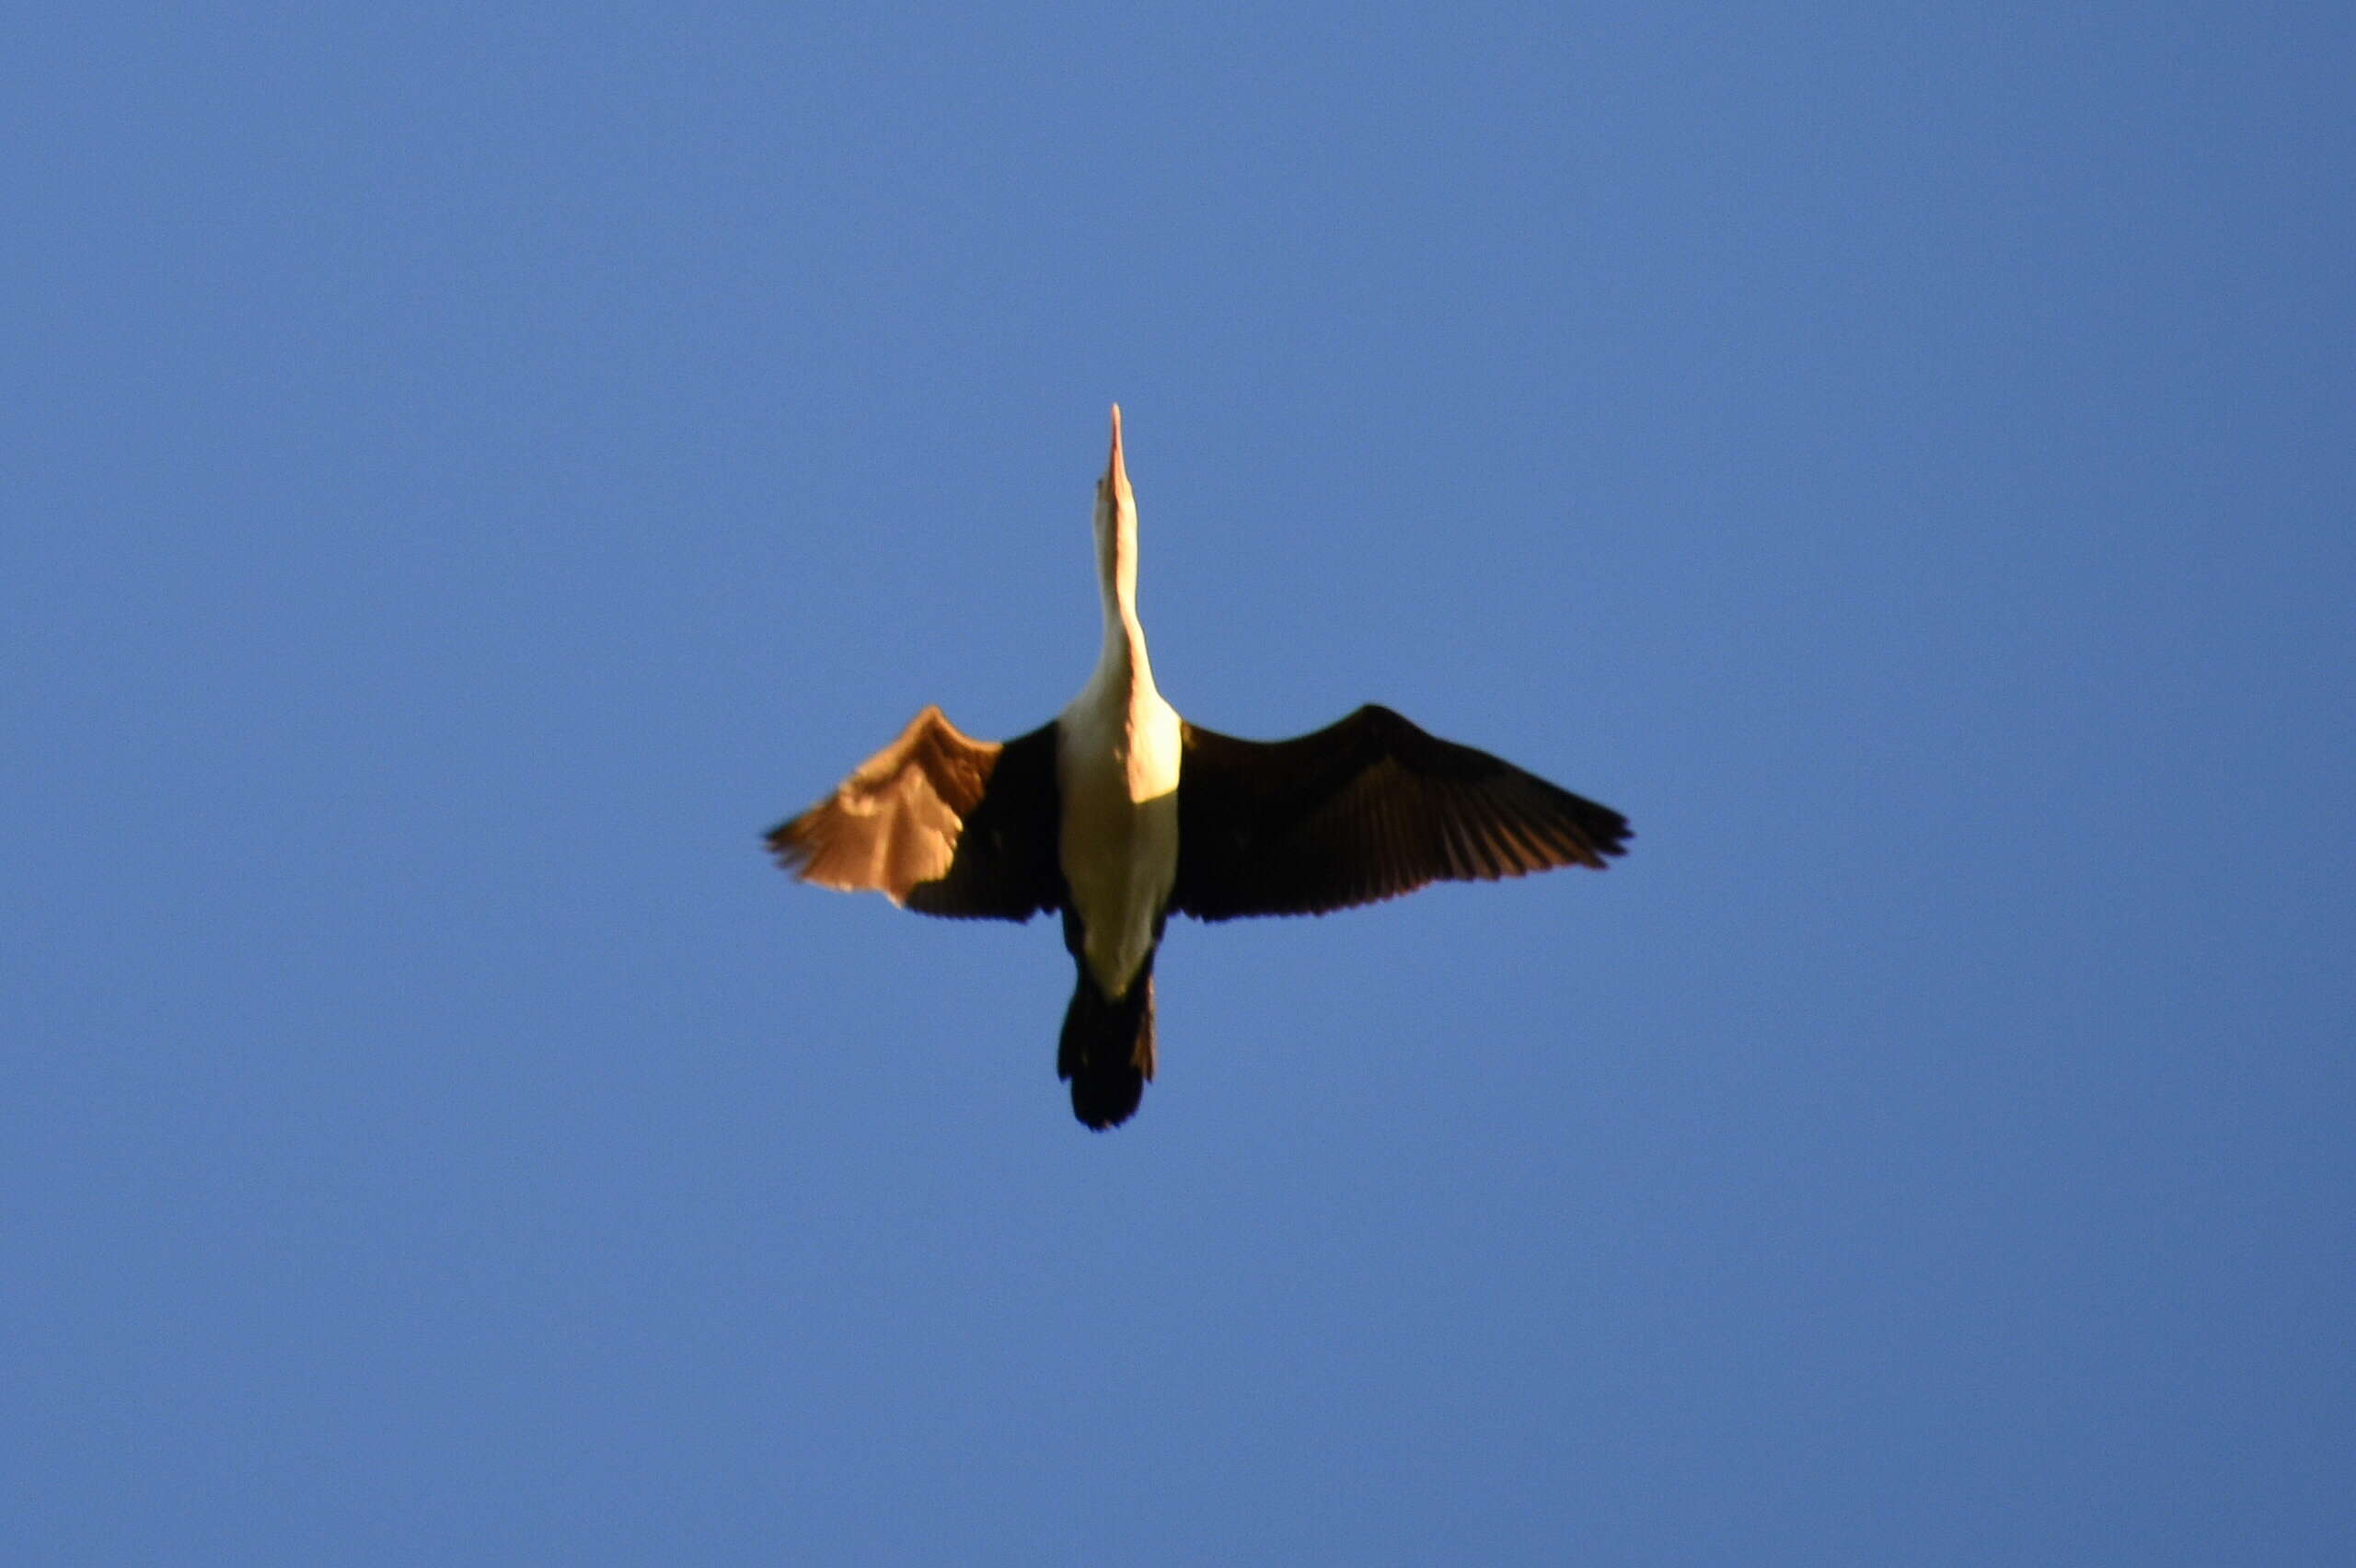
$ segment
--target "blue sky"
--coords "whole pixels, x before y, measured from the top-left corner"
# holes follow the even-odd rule
[[[1193,8],[402,7],[387,15],[98,5],[5,25],[0,278],[0,1516],[28,1562],[2326,1562],[2351,1551],[2356,801],[2354,28],[2324,7],[1300,7],[1221,18]],[[1117,398],[1143,513],[1143,610],[1164,693],[1230,733],[1292,734],[1373,699],[1625,810],[1640,836],[1613,871],[1450,889],[1327,920],[1175,926],[1161,960],[1163,1072],[1131,1126],[1085,1135],[1052,1077],[1069,965],[1050,926],[968,928],[792,885],[757,843],[932,700],[976,734],[1027,731],[1077,690],[1097,647],[1087,508]]]

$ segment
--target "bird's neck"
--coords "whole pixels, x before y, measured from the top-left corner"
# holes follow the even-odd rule
[[[1097,563],[1103,610],[1103,638],[1093,686],[1109,695],[1116,691],[1124,697],[1153,692],[1153,677],[1136,604],[1138,571],[1137,527],[1133,508],[1106,506],[1100,511],[1096,531]]]

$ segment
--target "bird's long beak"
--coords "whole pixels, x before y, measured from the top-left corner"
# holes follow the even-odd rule
[[[1129,491],[1130,488],[1124,463],[1121,426],[1121,413],[1118,404],[1114,404],[1111,410],[1111,444],[1108,466],[1103,483],[1110,494],[1117,497]]]

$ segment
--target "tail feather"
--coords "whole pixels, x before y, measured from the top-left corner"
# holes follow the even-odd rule
[[[1082,963],[1059,1040],[1058,1077],[1070,1082],[1074,1114],[1091,1130],[1103,1131],[1124,1123],[1135,1113],[1155,1068],[1155,1020],[1150,963],[1120,998],[1108,998]]]

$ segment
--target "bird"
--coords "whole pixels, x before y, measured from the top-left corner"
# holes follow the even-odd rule
[[[1234,738],[1182,719],[1157,689],[1137,607],[1138,519],[1114,404],[1108,466],[1095,488],[1092,533],[1103,623],[1100,659],[1078,695],[1049,723],[1004,743],[971,738],[930,705],[829,795],[765,836],[781,868],[822,888],[882,892],[896,905],[933,917],[1023,921],[1057,914],[1078,974],[1058,1040],[1057,1068],[1080,1124],[1102,1133],[1132,1117],[1157,1066],[1153,964],[1171,913],[1215,922],[1245,917],[1316,915],[1392,898],[1438,881],[1491,881],[1574,865],[1603,870],[1633,836],[1625,816],[1482,751],[1434,736],[1388,708],[1371,704],[1315,732],[1271,743]]]

